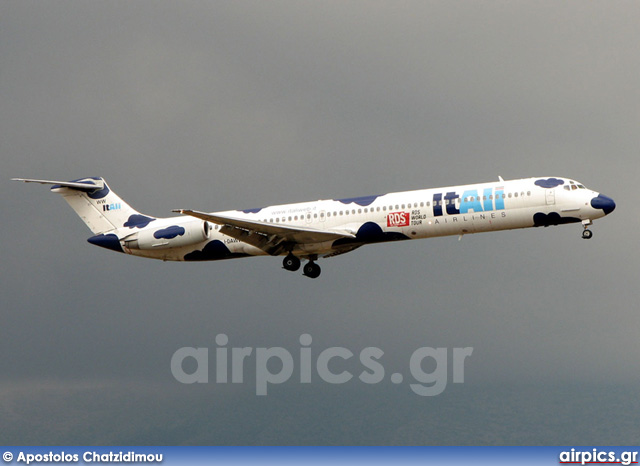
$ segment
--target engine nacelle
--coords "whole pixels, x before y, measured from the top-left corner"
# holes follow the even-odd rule
[[[205,221],[203,222],[190,222],[183,225],[172,225],[160,228],[148,228],[124,239],[124,246],[131,249],[149,250],[156,249],[162,249],[193,245],[200,243],[210,238],[211,224]]]

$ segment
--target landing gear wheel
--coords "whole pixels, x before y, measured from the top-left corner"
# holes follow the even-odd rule
[[[321,268],[314,262],[309,261],[311,262],[306,263],[303,269],[303,275],[304,275],[310,278],[317,278],[320,274],[321,272]]]
[[[582,238],[584,239],[588,239],[592,238],[593,234],[591,230],[585,229],[582,234]]]
[[[297,271],[300,267],[301,263],[300,259],[292,254],[288,254],[283,260],[283,268],[289,271]]]

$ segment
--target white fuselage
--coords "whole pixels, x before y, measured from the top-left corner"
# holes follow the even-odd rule
[[[308,261],[303,268],[303,275],[316,279],[320,274],[320,266],[314,262],[321,257],[328,257],[349,252],[366,244],[403,240],[573,223],[583,223],[582,238],[589,239],[593,234],[587,227],[595,220],[615,210],[614,200],[589,189],[576,181],[563,178],[533,178],[468,185],[409,191],[357,198],[322,200],[238,211],[204,212],[183,209],[175,211],[185,215],[171,218],[157,218],[141,214],[114,193],[102,177],[89,177],[71,181],[13,178],[18,181],[51,185],[51,191],[61,194],[94,234],[87,242],[104,248],[137,256],[170,261],[205,261],[264,255],[284,255],[282,267],[290,271],[299,270],[302,258]]]
[[[604,209],[592,207],[591,200],[601,195],[572,180],[552,178],[530,178],[525,179],[391,193],[377,196],[337,200],[326,200],[280,205],[244,211],[217,212],[218,215],[268,224],[307,228],[353,234],[357,237],[352,243],[357,245],[395,240],[469,234],[483,232],[582,222],[586,225],[608,213]],[[202,249],[207,242],[218,241],[228,249],[232,257],[262,255],[268,255],[263,250],[220,232],[220,225],[212,225],[209,237],[200,243],[187,246],[170,247],[170,243],[144,249],[123,248],[126,253],[165,260],[188,260],[189,252]],[[338,250],[334,240],[315,243],[297,244],[290,252],[301,257],[329,255]],[[158,219],[144,228],[155,230],[177,225],[184,226],[201,220],[183,217]],[[123,227],[117,234],[119,238],[125,237],[131,230]],[[555,186],[548,179],[564,183]],[[224,258],[213,256],[207,259]]]

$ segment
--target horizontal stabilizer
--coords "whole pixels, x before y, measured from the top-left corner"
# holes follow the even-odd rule
[[[54,185],[52,189],[60,187],[64,187],[78,190],[87,192],[92,191],[100,190],[104,188],[104,181],[100,179],[96,180],[90,179],[85,181],[79,182],[69,182],[61,181],[45,180],[33,179],[11,178],[15,181],[20,181],[30,183],[49,184]]]

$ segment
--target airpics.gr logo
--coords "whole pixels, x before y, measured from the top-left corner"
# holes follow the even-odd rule
[[[410,222],[410,216],[409,212],[393,212],[388,214],[387,219],[387,227],[400,227],[409,226]]]
[[[344,347],[312,348],[312,338],[310,334],[302,334],[299,338],[300,347],[292,351],[282,347],[226,347],[230,340],[226,334],[218,334],[215,338],[216,347],[211,351],[206,347],[183,347],[176,350],[171,358],[170,367],[173,377],[179,382],[185,384],[206,384],[210,382],[210,369],[214,368],[211,382],[218,384],[245,384],[245,376],[253,376],[257,396],[266,396],[270,386],[296,381],[302,384],[320,383],[339,384],[359,381],[366,384],[389,382],[395,385],[407,383],[412,391],[419,396],[438,396],[445,390],[449,382],[456,384],[464,383],[465,362],[473,353],[474,347],[439,348],[419,347],[410,354],[408,365],[409,375],[406,371],[389,373],[383,350],[376,347],[365,347],[358,353]],[[249,367],[255,367],[255,375],[250,372]],[[452,368],[452,377],[448,370]]]

